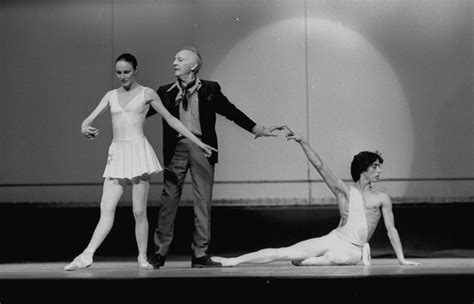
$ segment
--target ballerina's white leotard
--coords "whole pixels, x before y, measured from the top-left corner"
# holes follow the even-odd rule
[[[151,174],[159,172],[162,168],[153,149],[147,140],[143,132],[144,121],[150,105],[145,103],[145,93],[146,87],[142,87],[142,89],[123,109],[119,103],[117,96],[117,90],[113,90],[109,102],[109,106],[112,118],[113,138],[112,142],[109,148],[107,163],[102,177],[129,179],[146,174]]]

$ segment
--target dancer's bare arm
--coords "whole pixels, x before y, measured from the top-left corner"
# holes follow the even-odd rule
[[[91,125],[95,119],[107,109],[108,104],[112,91],[108,91],[104,96],[96,107],[86,119],[82,122],[81,129],[81,133],[86,137],[90,139],[94,139],[95,137],[99,135],[99,129],[96,128],[91,126]]]
[[[339,198],[340,195],[344,195],[348,199],[349,188],[347,184],[343,181],[335,176],[331,170],[324,164],[320,157],[305,138],[297,134],[290,129],[286,126],[283,126],[290,132],[287,135],[287,139],[289,140],[293,139],[300,144],[307,157],[311,163],[321,176],[332,192]]]
[[[405,265],[418,265],[419,263],[411,261],[405,259],[399,235],[394,223],[394,218],[392,208],[392,203],[390,197],[384,193],[380,193],[382,200],[382,213],[384,220],[385,225],[389,239],[395,252],[397,258],[400,264]]]
[[[147,102],[149,102],[155,111],[160,114],[167,123],[171,127],[181,134],[189,139],[199,146],[205,153],[207,157],[211,156],[212,152],[213,151],[217,152],[218,150],[204,143],[198,138],[182,124],[180,120],[179,120],[170,113],[163,104],[159,96],[152,89],[147,89],[145,93]]]

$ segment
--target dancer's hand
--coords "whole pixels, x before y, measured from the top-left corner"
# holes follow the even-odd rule
[[[91,126],[82,126],[81,131],[81,132],[85,137],[89,139],[93,139],[97,136],[99,135],[99,129],[95,128]]]
[[[405,259],[399,262],[401,263],[399,264],[404,265],[413,266],[420,265],[420,263],[412,261],[406,260]]]
[[[282,129],[284,129],[287,131],[286,138],[288,140],[293,140],[299,143],[305,143],[306,141],[306,139],[300,135],[291,130],[288,126],[284,125],[286,126],[282,126]]]
[[[208,157],[210,157],[211,156],[213,151],[217,152],[219,151],[215,148],[204,143],[201,143],[203,144],[199,147],[205,152],[205,156]]]
[[[368,266],[372,265],[371,264],[371,251],[369,243],[365,243],[362,250],[362,259],[363,265]]]

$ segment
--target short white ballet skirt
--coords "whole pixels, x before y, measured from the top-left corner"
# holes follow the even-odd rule
[[[156,155],[152,147],[144,135],[133,139],[117,140],[113,140],[109,148],[107,162],[103,175],[103,177],[126,179],[130,179],[147,174],[151,174],[161,172],[162,168]]]

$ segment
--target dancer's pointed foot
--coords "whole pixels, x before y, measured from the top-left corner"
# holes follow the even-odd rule
[[[221,262],[227,259],[227,258],[217,256],[213,256],[212,255],[211,260],[218,263],[223,263]]]
[[[137,259],[138,263],[138,268],[141,269],[146,270],[150,270],[154,269],[153,265],[152,265],[148,262],[146,257],[141,255],[139,255]]]
[[[85,253],[81,253],[80,255],[75,258],[72,262],[64,267],[65,272],[66,271],[72,271],[87,268],[91,266],[93,262],[93,254]]]
[[[231,267],[235,266],[235,263],[233,258],[229,258],[214,256],[212,256],[211,259],[214,262],[219,263],[223,266],[221,267]]]

